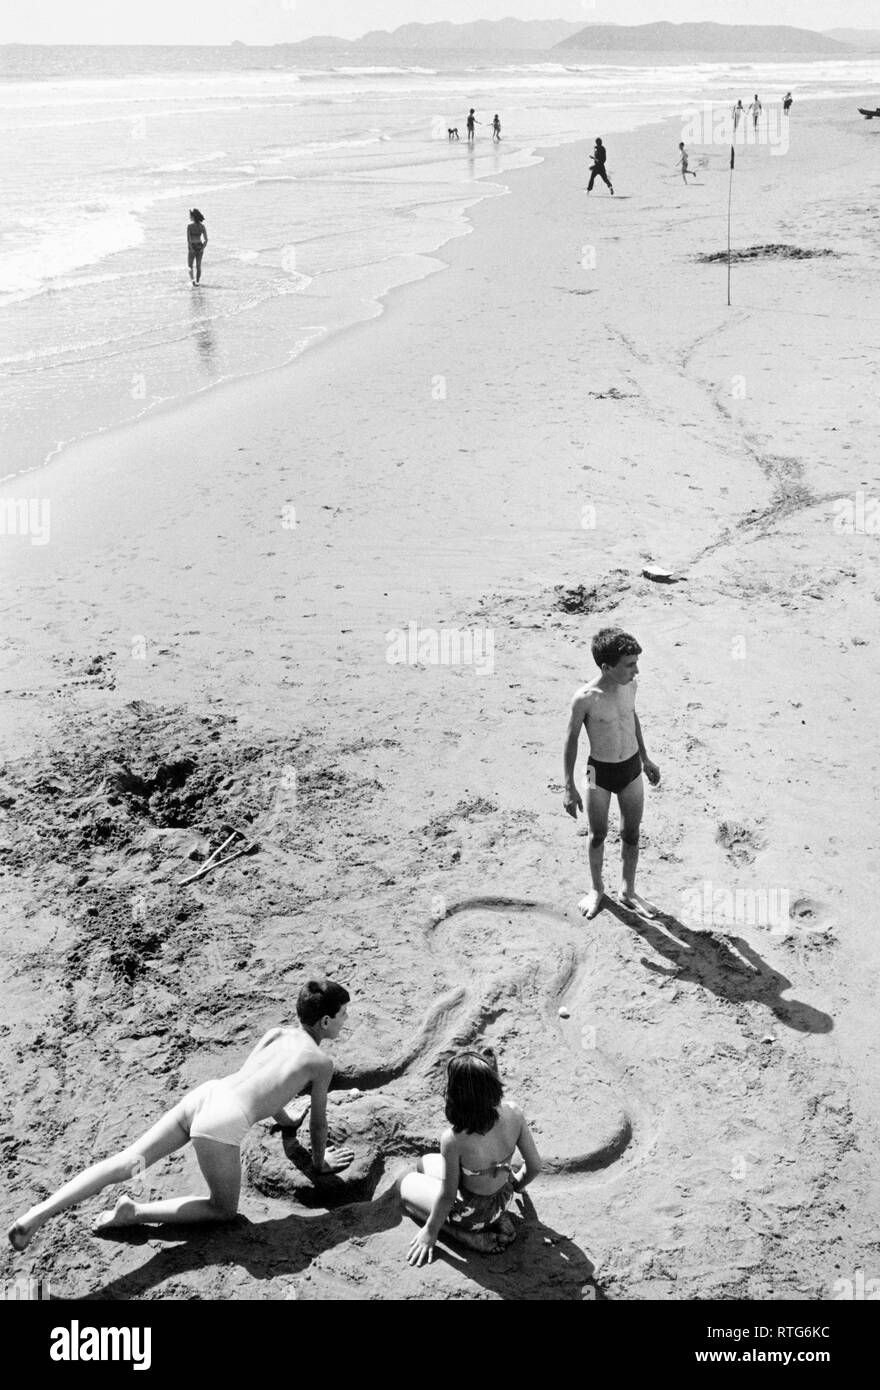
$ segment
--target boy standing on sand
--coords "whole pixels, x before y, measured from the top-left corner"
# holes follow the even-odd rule
[[[325,1150],[328,1131],[326,1116],[327,1096],[334,1069],[332,1059],[320,1050],[322,1041],[337,1038],[345,1022],[349,995],[342,985],[329,981],[309,981],[300,991],[297,1002],[298,1025],[274,1028],[266,1033],[237,1072],[195,1088],[129,1147],[87,1168],[44,1201],[31,1208],[7,1230],[13,1248],[21,1253],[47,1220],[109,1186],[141,1175],[148,1167],[191,1142],[209,1194],[140,1203],[121,1195],[113,1211],[101,1214],[95,1230],[149,1223],[206,1223],[232,1220],[237,1214],[241,1180],[240,1144],[252,1125],[271,1116],[283,1127],[298,1127],[283,1107],[311,1084],[310,1129],[313,1170],[316,1174],[337,1172],[352,1162],[351,1150]]]
[[[475,138],[475,126],[477,123],[475,116],[475,109],[471,107],[467,119],[467,134],[469,142],[473,142]]]
[[[587,775],[586,797],[589,828],[589,860],[592,890],[578,905],[583,915],[589,919],[598,915],[604,900],[603,861],[611,794],[617,795],[621,815],[622,887],[619,898],[620,904],[650,918],[656,910],[634,890],[639,851],[639,833],[644,804],[643,769],[652,786],[660,782],[660,770],[648,757],[635,704],[638,657],[642,649],[634,637],[618,628],[604,628],[592,639],[591,652],[601,673],[575,692],[564,749],[564,808],[574,819],[584,807],[574,781],[579,735],[585,726],[590,746]]]

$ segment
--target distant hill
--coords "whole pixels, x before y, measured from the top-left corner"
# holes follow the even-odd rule
[[[657,23],[628,26],[600,24],[589,25],[555,45],[556,50],[590,52],[613,50],[624,52],[666,52],[693,53],[697,52],[767,54],[843,54],[851,51],[848,46],[825,34],[788,26],[725,25],[707,22],[687,24]]]
[[[283,43],[272,45],[277,48],[326,50],[349,50],[357,47],[358,41],[330,35],[320,35],[290,43]]]
[[[446,22],[405,24],[392,31],[371,31],[351,45],[356,48],[457,50],[470,51],[487,49],[497,51],[548,50],[581,29],[584,25],[579,21],[547,20],[525,21],[514,19],[506,19],[498,21],[478,21],[460,24]]]
[[[855,47],[873,50],[880,50],[880,30],[865,30],[841,28],[822,31],[826,36]]]

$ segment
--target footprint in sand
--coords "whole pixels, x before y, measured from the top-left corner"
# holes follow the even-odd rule
[[[718,826],[716,832],[716,840],[725,850],[729,858],[734,864],[741,865],[751,864],[755,860],[757,853],[765,847],[765,840],[759,831],[732,821],[723,821]]]

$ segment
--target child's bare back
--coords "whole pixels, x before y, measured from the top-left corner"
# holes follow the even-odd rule
[[[332,1060],[301,1027],[279,1027],[271,1030],[260,1041],[239,1070],[226,1079],[244,1109],[257,1121],[273,1116],[280,1111],[309,1084],[324,1081],[328,1086],[333,1070]]]
[[[503,1100],[498,1107],[498,1121],[485,1135],[467,1132],[457,1133],[449,1127],[441,1138],[441,1152],[456,1152],[466,1188],[480,1195],[489,1195],[502,1187],[509,1177],[524,1121],[523,1113],[519,1107]]]

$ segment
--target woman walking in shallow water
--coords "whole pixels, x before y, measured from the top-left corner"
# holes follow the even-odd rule
[[[198,209],[191,209],[190,214],[190,222],[187,228],[188,260],[188,271],[191,282],[195,285],[200,282],[202,255],[204,248],[209,244],[203,216]]]

